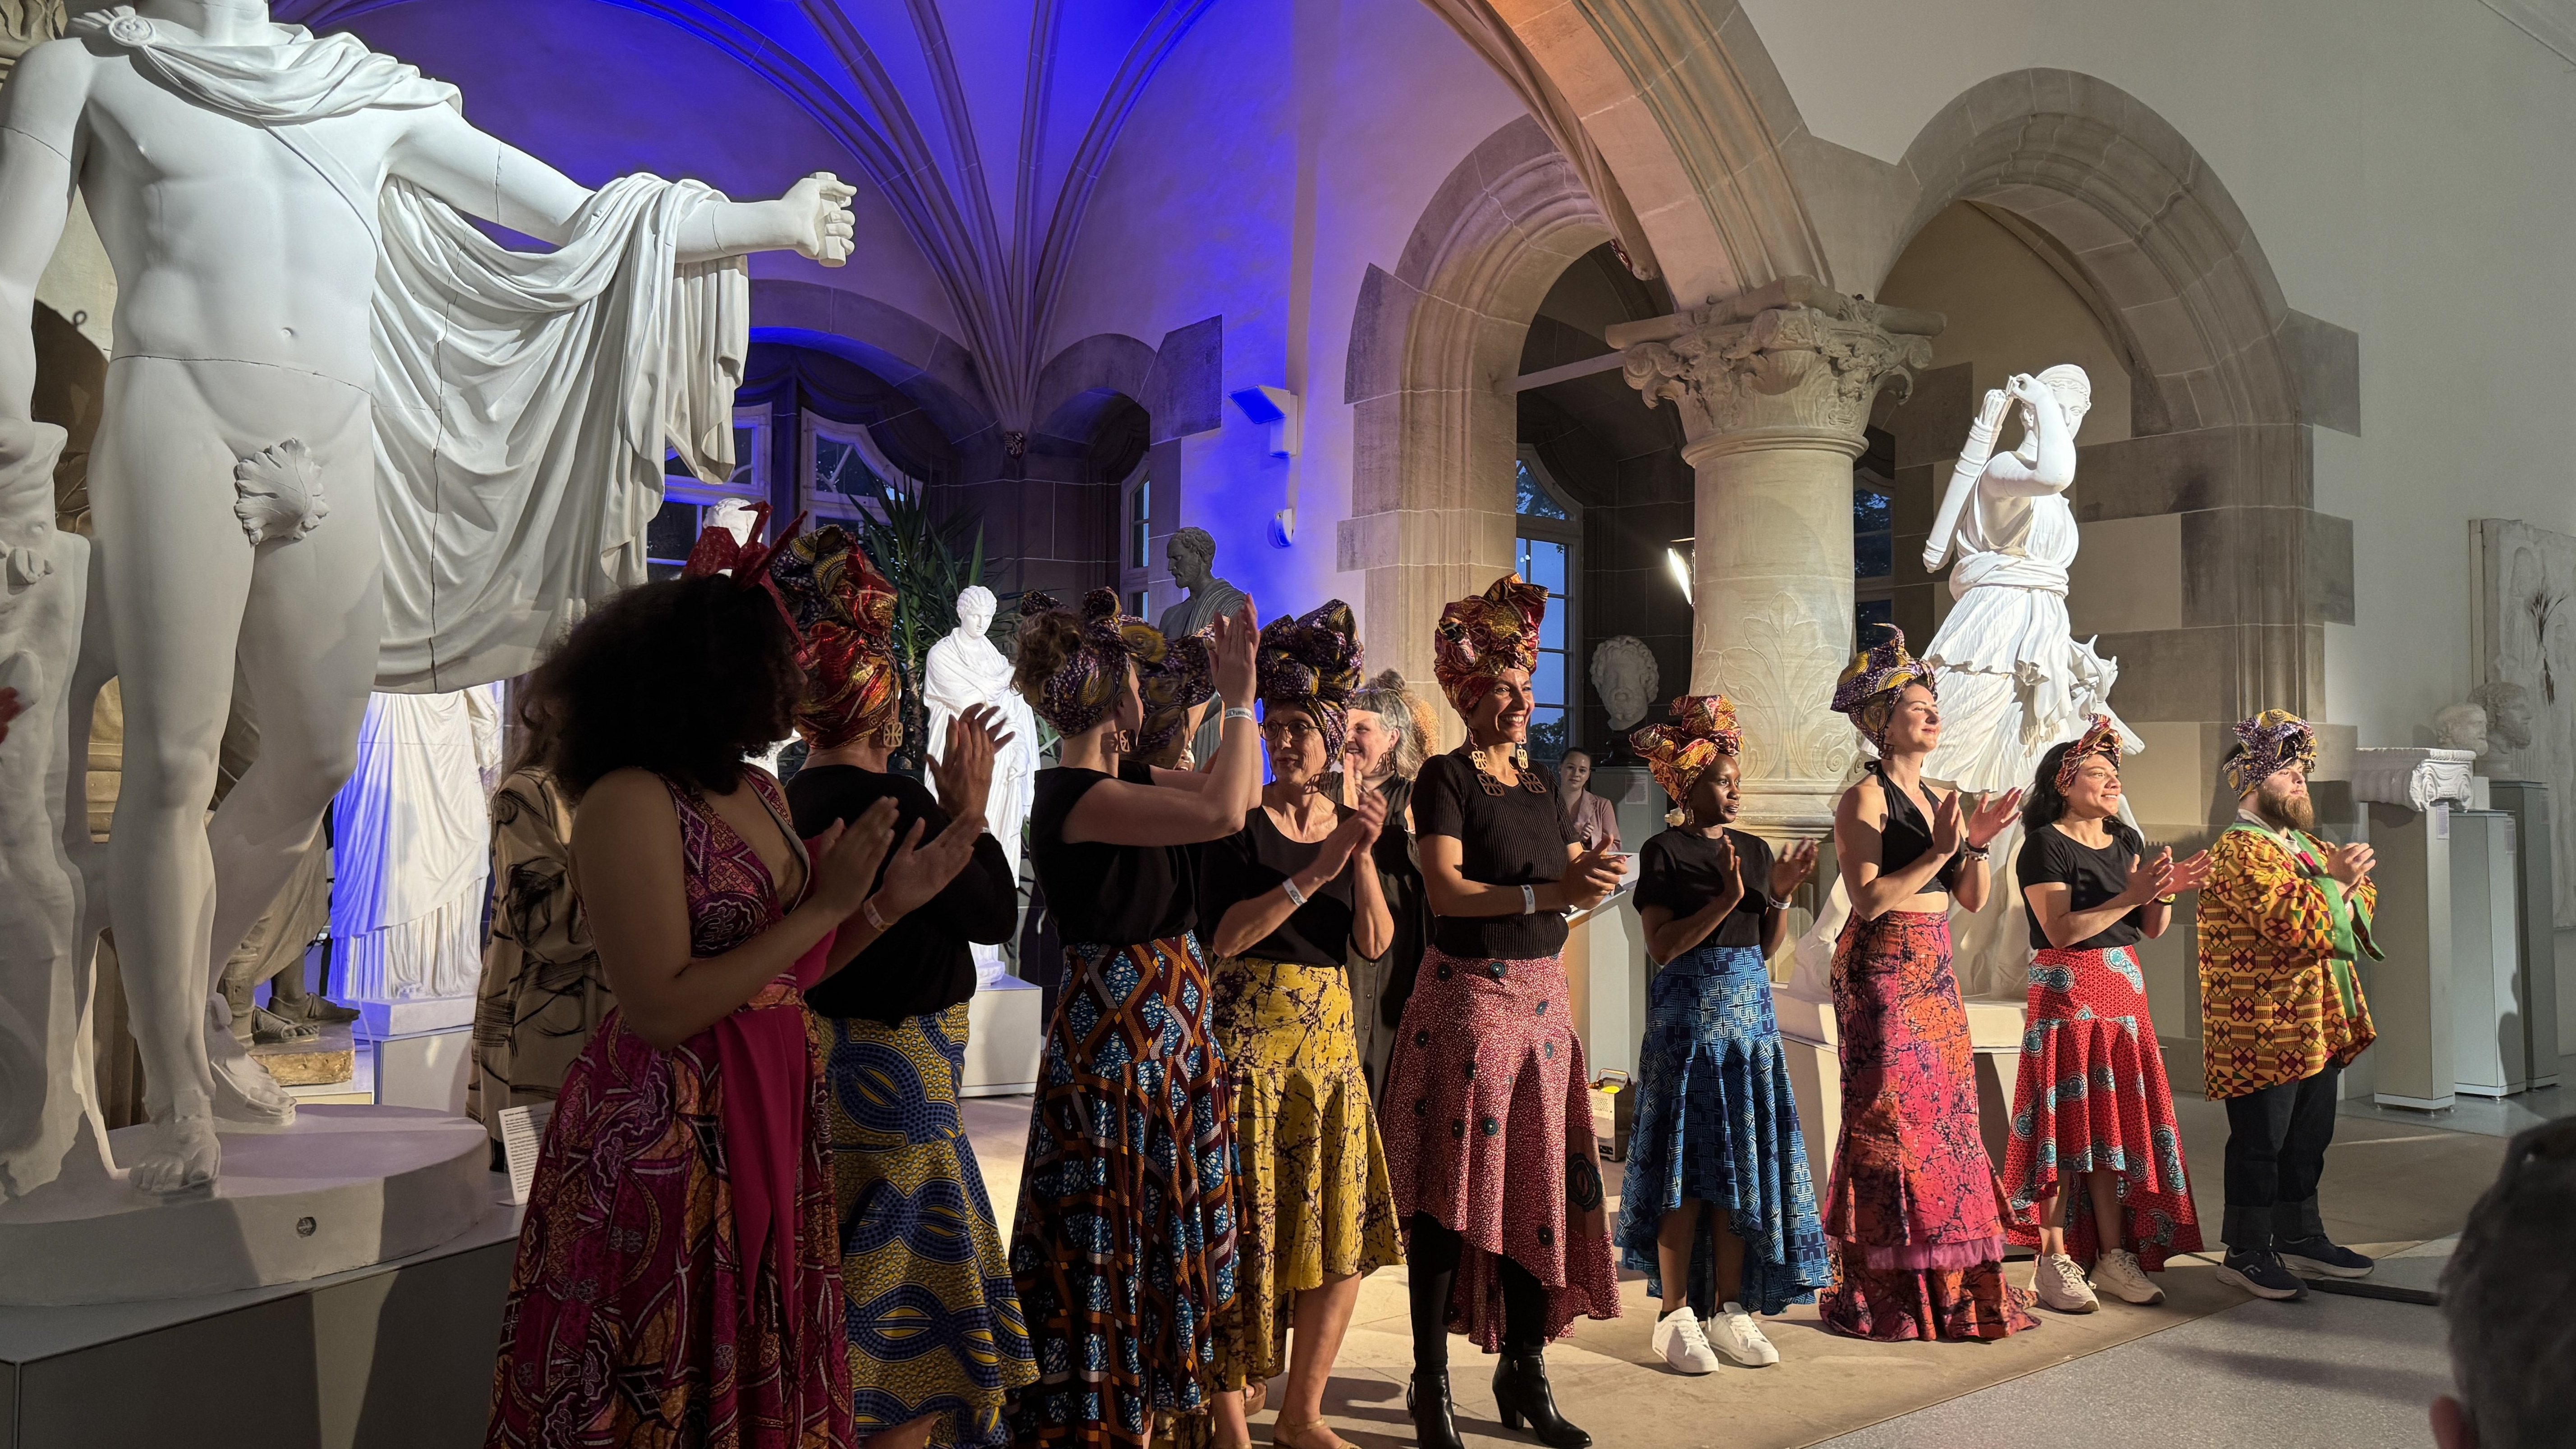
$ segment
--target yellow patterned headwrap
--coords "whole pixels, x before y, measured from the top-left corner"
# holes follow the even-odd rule
[[[1639,729],[1630,735],[1630,744],[1644,760],[1657,783],[1676,804],[1686,808],[1694,782],[1722,756],[1740,755],[1742,735],[1733,705],[1724,695],[1677,697],[1670,706],[1671,722]]]

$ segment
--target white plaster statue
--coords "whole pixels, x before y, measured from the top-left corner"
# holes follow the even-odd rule
[[[1019,874],[1023,827],[1032,806],[1037,755],[1037,732],[1033,712],[1011,683],[1012,663],[988,638],[997,603],[991,591],[977,584],[962,591],[955,602],[959,626],[930,647],[924,663],[922,697],[927,713],[927,748],[934,759],[942,757],[948,720],[976,706],[992,706],[1000,712],[998,728],[1012,737],[995,758],[987,807],[990,831],[1002,849],[1015,880]],[[987,985],[1004,973],[1000,946],[975,943],[973,947],[980,986]]]
[[[27,420],[32,382],[29,299],[79,188],[118,278],[114,352],[89,476],[106,638],[83,652],[74,719],[109,672],[120,678],[127,721],[125,769],[105,884],[157,1133],[131,1166],[133,1188],[156,1195],[206,1190],[218,1169],[217,1119],[272,1126],[292,1120],[293,1104],[214,1022],[214,972],[310,847],[321,809],[348,773],[368,689],[453,689],[519,672],[591,599],[643,578],[643,531],[658,506],[665,441],[700,478],[730,475],[731,401],[748,341],[746,252],[786,247],[834,263],[850,251],[849,187],[818,174],[774,202],[734,203],[704,186],[628,175],[594,193],[468,124],[457,91],[343,36],[272,24],[260,0],[156,0],[87,14],[19,60],[0,99],[0,428]],[[261,756],[208,825],[203,819],[238,654],[263,719]],[[493,221],[556,246],[545,255],[508,253],[468,220]]]
[[[2107,714],[2118,667],[2072,636],[2065,601],[2069,567],[2077,556],[2080,532],[2065,493],[2076,477],[2076,436],[2090,401],[2089,379],[2080,367],[2064,363],[1987,393],[1953,472],[1922,555],[1927,572],[1939,569],[1958,550],[1949,585],[1954,602],[1922,656],[1938,668],[1943,741],[1925,763],[1924,774],[1973,794],[2029,788],[2040,757],[2054,744],[2080,736],[2093,714]],[[1957,970],[1966,995],[2020,998],[2027,992],[2028,937],[2014,861],[2020,843],[2017,822],[1990,844],[1997,880],[1986,911],[1957,921]],[[2008,410],[2017,410],[2023,433],[2017,448],[1999,453],[1994,447]],[[2127,752],[2136,753],[2142,742],[2113,716]]]
[[[496,686],[432,694],[371,694],[358,739],[357,767],[334,801],[334,874],[330,907],[333,954],[345,1000],[360,1006],[443,998],[460,1001],[460,1019],[468,1019],[481,965],[491,832],[483,771],[499,763],[499,742],[490,697]]]
[[[2434,715],[2431,727],[2435,746],[2442,749],[2464,751],[2473,756],[2485,756],[2490,750],[2490,727],[2487,712],[2483,706],[2475,702],[2458,702],[2444,707]]]
[[[1175,531],[1167,544],[1166,561],[1173,582],[1185,591],[1185,599],[1162,611],[1157,626],[1166,638],[1180,638],[1194,633],[1239,610],[1247,597],[1229,582],[1213,575],[1215,545],[1212,535],[1199,527],[1183,527]],[[1212,760],[1220,742],[1222,720],[1219,711],[1210,710],[1205,713],[1187,751],[1197,761]]]
[[[1595,650],[1589,666],[1589,678],[1607,710],[1609,729],[1625,732],[1643,721],[1653,702],[1660,683],[1659,668],[1649,647],[1635,636],[1621,635],[1604,640]]]

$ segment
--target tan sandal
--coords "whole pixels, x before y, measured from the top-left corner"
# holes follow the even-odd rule
[[[1272,1444],[1280,1449],[1354,1449],[1333,1430],[1325,1420],[1318,1419],[1297,1424],[1277,1423],[1272,1428]],[[1307,1436],[1319,1431],[1330,1437],[1323,1440],[1309,1440]]]

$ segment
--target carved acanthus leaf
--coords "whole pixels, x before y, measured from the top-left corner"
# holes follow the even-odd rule
[[[1671,339],[1639,343],[1627,349],[1622,373],[1650,407],[1669,400],[1693,413],[1694,432],[1724,435],[1771,427],[1823,431],[1858,440],[1878,390],[1887,385],[1909,394],[1914,373],[1932,364],[1930,337],[1882,327],[1878,305],[1853,297],[1764,309],[1745,320],[1701,320]]]

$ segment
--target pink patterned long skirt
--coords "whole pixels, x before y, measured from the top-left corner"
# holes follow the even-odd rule
[[[1822,1219],[1837,1282],[1818,1301],[1823,1320],[1839,1333],[1884,1341],[2000,1338],[2038,1324],[2002,1273],[2005,1214],[2001,1186],[1980,1136],[1972,1041],[1953,971],[1947,916],[1890,910],[1872,921],[1853,914],[1838,943],[1831,976],[1840,1035],[1843,1117]]]
[[[1395,1203],[1409,1234],[1412,1214],[1424,1213],[1462,1236],[1462,1251],[1447,1323],[1489,1352],[1498,1351],[1505,1322],[1499,1259],[1507,1257],[1528,1270],[1547,1291],[1546,1337],[1554,1340],[1577,1318],[1615,1319],[1619,1312],[1582,1044],[1574,1032],[1562,959],[1465,960],[1428,948],[1401,1024],[1380,1112]]]

